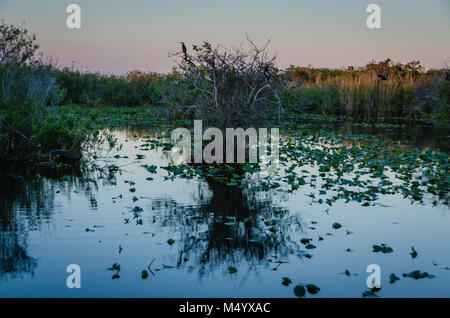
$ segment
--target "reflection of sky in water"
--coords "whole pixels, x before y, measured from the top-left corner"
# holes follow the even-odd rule
[[[138,152],[146,156],[138,164],[126,165],[117,176],[117,185],[107,184],[106,179],[98,180],[97,184],[53,181],[51,177],[33,177],[28,189],[21,189],[12,208],[6,202],[11,195],[1,199],[3,209],[0,218],[2,233],[2,269],[12,256],[5,257],[5,251],[22,251],[10,273],[3,273],[0,282],[0,297],[228,297],[238,296],[261,297],[293,297],[293,287],[299,283],[314,283],[322,289],[316,297],[360,297],[365,288],[367,264],[380,264],[382,271],[382,289],[378,295],[385,297],[447,297],[450,293],[450,271],[440,268],[450,265],[449,242],[450,214],[447,206],[432,207],[426,196],[425,205],[413,204],[398,195],[380,197],[377,202],[384,206],[362,207],[360,203],[339,200],[330,207],[312,202],[307,195],[314,190],[306,186],[291,194],[276,192],[253,195],[194,180],[163,181],[166,171],[158,168],[158,174],[149,174],[140,164],[167,165],[167,157],[159,151],[141,151],[136,149],[142,142],[141,138],[133,139],[134,132],[118,133],[123,148],[118,154],[130,156],[116,161],[119,166],[134,162]],[[213,223],[214,215],[231,215],[230,209],[238,209],[240,221],[246,217],[256,217],[255,226],[246,226],[242,223],[232,231],[223,224]],[[80,264],[82,271],[82,288],[78,290],[66,288],[66,266],[71,263]],[[393,285],[388,283],[390,272],[398,275],[418,269],[436,275],[435,279],[415,280],[403,277]],[[263,229],[261,218],[279,221],[276,234],[257,229]],[[371,245],[385,243],[395,250],[390,254],[372,253]],[[136,204],[144,209],[141,215],[144,225],[137,225],[131,210]],[[106,270],[114,263],[121,264],[120,279],[111,280],[113,272]],[[312,238],[315,249],[307,250],[299,242],[303,237]],[[141,279],[141,272],[153,261],[152,272],[146,280]],[[289,277],[294,283],[288,287],[281,285],[282,277]],[[409,256],[413,245],[420,255],[414,259]],[[129,184],[123,181],[133,181],[137,192],[131,193]],[[237,267],[238,272],[230,275],[227,270],[229,266]],[[337,221],[344,227],[335,231],[331,225]],[[340,274],[346,270],[359,275],[350,277]],[[257,236],[263,245],[247,241]],[[314,256],[310,259],[301,256],[301,250]],[[202,263],[205,251],[209,251],[208,260]],[[167,244],[168,238],[176,240],[172,247]],[[274,256],[287,263],[279,264]],[[317,241],[319,235],[323,237],[324,241]],[[132,201],[133,196],[140,199],[136,202]],[[86,233],[86,227],[95,231]],[[154,181],[146,180],[150,175]],[[346,252],[347,247],[355,251]],[[119,245],[123,249],[119,255]]]

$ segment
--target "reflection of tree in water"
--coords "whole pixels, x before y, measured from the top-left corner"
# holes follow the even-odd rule
[[[92,182],[87,182],[80,170],[68,169],[47,169],[43,168],[38,170],[28,167],[9,166],[0,168],[0,190],[2,194],[0,201],[0,279],[5,279],[9,276],[13,277],[26,273],[33,273],[37,265],[37,260],[27,255],[28,241],[28,232],[40,229],[51,221],[54,211],[56,193],[66,194],[69,198],[70,193],[75,189],[79,192],[84,191],[92,199],[92,188],[96,188],[96,184]],[[65,182],[60,182],[64,175],[69,176]]]
[[[157,219],[158,226],[166,227],[180,236],[182,241],[177,264],[178,268],[189,266],[192,271],[196,266],[201,276],[222,266],[232,266],[240,262],[246,262],[251,270],[257,270],[258,266],[271,266],[275,268],[290,255],[300,251],[299,241],[293,239],[292,234],[301,232],[302,228],[300,217],[289,216],[289,211],[275,205],[270,193],[259,193],[237,187],[232,187],[208,180],[207,187],[205,183],[199,185],[198,193],[200,205],[196,206],[179,206],[174,202],[170,202]],[[153,201],[157,208],[162,206],[164,199]]]
[[[38,262],[33,258],[27,255],[27,239],[26,234],[14,231],[4,231],[3,228],[0,234],[0,280],[4,279],[9,273],[13,279],[14,278],[22,273],[29,273],[33,274]]]

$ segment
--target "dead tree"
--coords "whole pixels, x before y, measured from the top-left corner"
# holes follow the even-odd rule
[[[278,73],[275,63],[276,57],[267,55],[266,50],[270,42],[269,40],[260,48],[247,37],[248,48],[244,49],[242,45],[238,48],[229,49],[219,44],[214,49],[209,42],[205,42],[200,46],[193,45],[191,55],[184,50],[172,55],[179,58],[178,68],[182,71],[183,80],[187,89],[186,94],[190,96],[191,104],[184,106],[194,112],[196,118],[201,119],[205,122],[219,128],[254,127],[264,124],[267,119],[274,117],[281,120],[283,109],[279,95],[285,85]]]

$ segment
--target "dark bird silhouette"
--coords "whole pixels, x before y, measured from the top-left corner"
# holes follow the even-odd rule
[[[271,77],[272,75],[269,70],[267,66],[264,68],[264,74],[266,78],[267,82]]]
[[[184,59],[186,62],[187,58],[187,49],[184,42],[181,42],[182,48],[182,52],[184,55]]]
[[[377,74],[380,79],[383,80],[388,80],[389,78],[389,74],[387,75]]]

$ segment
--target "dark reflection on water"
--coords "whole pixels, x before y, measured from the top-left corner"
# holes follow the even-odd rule
[[[26,233],[23,233],[16,230],[12,231],[2,230],[0,233],[0,247],[1,251],[0,260],[0,280],[5,279],[10,275],[14,278],[24,273],[28,273],[32,274],[38,262],[33,258],[27,255],[27,240]]]
[[[227,186],[216,182],[209,181],[207,189],[200,187],[199,192],[201,198],[198,206],[177,206],[175,202],[171,204],[166,213],[159,221],[158,226],[167,227],[174,233],[179,233],[183,243],[179,255],[177,266],[183,266],[185,259],[194,260],[200,276],[206,274],[208,270],[212,271],[224,264],[246,261],[254,271],[258,268],[256,264],[265,266],[272,265],[276,268],[278,262],[274,265],[268,262],[271,256],[276,255],[278,259],[285,259],[300,249],[300,243],[291,239],[290,233],[302,230],[301,218],[297,216],[289,216],[289,211],[273,204],[270,195],[258,196],[255,192]],[[162,201],[155,200],[156,205],[162,205]],[[191,272],[194,268],[190,265]]]
[[[76,168],[61,168],[57,169],[43,168],[36,168],[18,165],[2,165],[0,169],[0,247],[1,251],[0,260],[0,279],[15,278],[24,274],[33,274],[38,262],[27,254],[29,231],[40,231],[47,225],[51,223],[54,212],[55,196],[59,193],[66,193],[68,200],[72,191],[83,192],[94,201],[93,187],[82,181],[82,172]],[[69,177],[67,182],[61,183],[62,176]]]

